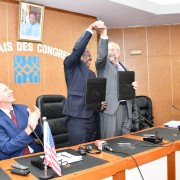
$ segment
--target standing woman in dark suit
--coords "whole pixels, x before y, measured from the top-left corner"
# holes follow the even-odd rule
[[[96,77],[95,73],[89,69],[90,63],[92,59],[90,52],[86,48],[87,45],[92,36],[94,30],[96,30],[98,25],[99,21],[95,21],[97,22],[92,23],[80,37],[74,46],[73,50],[69,56],[65,58],[64,63],[64,69],[66,82],[68,91],[67,98],[64,108],[64,113],[67,117],[67,122],[69,133],[69,143],[71,146],[74,145],[95,140],[97,128],[96,130],[96,121],[92,118],[94,110],[86,110],[85,107],[86,82],[88,78],[92,77]]]

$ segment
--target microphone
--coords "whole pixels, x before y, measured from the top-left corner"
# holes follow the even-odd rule
[[[99,148],[98,149],[102,151],[102,150],[106,150],[111,152],[115,152],[114,151],[111,147],[109,147],[107,142],[105,141],[100,140],[96,140],[95,142],[95,146]]]
[[[179,134],[180,134],[180,130],[180,126],[178,126],[178,130],[179,130],[176,134],[173,135],[176,136]],[[172,107],[179,111],[180,111],[180,109],[173,105],[172,106]]]
[[[114,152],[114,150],[108,146],[106,145],[105,144],[104,149],[111,152]]]
[[[39,141],[41,145],[43,148],[44,150],[44,145],[42,141],[41,141],[39,137],[30,124],[29,127],[32,131]],[[48,119],[46,117],[42,117],[42,121],[46,121]]]
[[[95,146],[100,150],[102,151],[103,150],[105,145],[107,145],[107,142],[102,140],[96,140],[95,142]]]
[[[31,125],[29,125],[30,128],[39,141],[43,148],[44,150],[44,146],[42,142],[35,131],[33,129]]]
[[[31,160],[31,164],[35,166],[36,167],[37,167],[42,170],[44,170],[44,164],[43,163],[44,159],[40,159],[42,158],[35,160]],[[44,150],[44,146],[42,142],[35,131],[34,130],[30,124],[29,126],[30,128],[39,141],[43,148]]]
[[[143,140],[146,141],[156,144],[162,143],[163,138],[161,137],[159,137],[158,133],[157,128],[154,127],[153,123],[152,123],[144,117],[142,115],[138,115],[145,120],[147,122],[152,125],[155,129],[155,136],[153,135],[146,135],[150,137],[144,137]]]
[[[42,158],[35,160],[31,160],[31,164],[37,167],[42,170],[44,170],[44,164],[43,163],[44,159],[40,159]],[[42,142],[35,131],[34,130],[30,124],[29,126],[30,128],[39,141],[43,148],[44,150],[44,146]]]
[[[173,108],[179,111],[180,111],[180,109],[173,105],[172,106]],[[174,120],[174,115],[172,116],[173,118]]]
[[[180,109],[173,105],[172,106],[172,107],[179,111],[180,111]]]
[[[180,126],[178,126],[178,130],[179,130],[177,133],[173,134],[174,136],[178,136],[180,133]]]

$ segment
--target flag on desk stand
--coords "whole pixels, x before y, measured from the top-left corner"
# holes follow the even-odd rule
[[[44,121],[44,150],[45,154],[44,159],[44,164],[52,168],[52,169],[58,176],[62,176],[61,171],[60,164],[59,166],[58,158],[56,152],[54,143],[53,139],[49,125],[47,121]]]

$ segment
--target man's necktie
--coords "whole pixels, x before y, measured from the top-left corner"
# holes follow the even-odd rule
[[[125,69],[118,63],[116,64],[115,64],[119,72],[120,71],[125,71]]]
[[[13,110],[10,110],[10,112],[11,118],[14,123],[18,129],[19,129],[17,121],[14,114]],[[30,154],[30,152],[28,147],[27,145],[24,149],[24,155],[29,154]]]
[[[14,123],[18,129],[19,129],[17,121],[13,112],[13,110],[10,110],[10,112],[11,118]]]

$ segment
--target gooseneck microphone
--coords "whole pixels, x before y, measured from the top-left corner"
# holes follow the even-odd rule
[[[180,111],[180,109],[173,105],[172,106],[172,107],[179,111]]]
[[[44,146],[42,142],[35,131],[33,129],[31,125],[29,125],[30,128],[39,141],[41,145],[43,148],[44,150]]]
[[[43,163],[44,159],[40,159],[42,158],[39,159],[31,160],[31,164],[36,167],[42,170],[44,170],[44,164]],[[37,134],[34,130],[30,124],[29,126],[30,128],[36,137],[39,141],[41,145],[43,148],[44,150],[44,146],[42,142]]]
[[[179,133],[180,135],[180,126],[178,126],[178,131],[179,129],[178,133],[175,134],[176,137]],[[180,111],[180,109],[173,105],[172,106],[173,108],[179,111]]]
[[[41,145],[43,148],[44,150],[44,144],[43,143],[37,134],[34,130],[30,124],[29,127],[32,131],[39,141]],[[47,120],[47,118],[46,117],[42,117],[42,120],[43,122]]]
[[[146,135],[149,137],[144,137],[143,140],[146,141],[156,144],[162,143],[163,138],[161,136],[160,138],[158,132],[157,128],[155,128],[153,123],[152,123],[144,117],[141,115],[139,116],[142,118],[147,122],[153,126],[155,130],[155,136],[151,135]]]
[[[150,121],[140,114],[139,116],[145,120],[146,122],[150,124],[154,127],[154,124]]]

